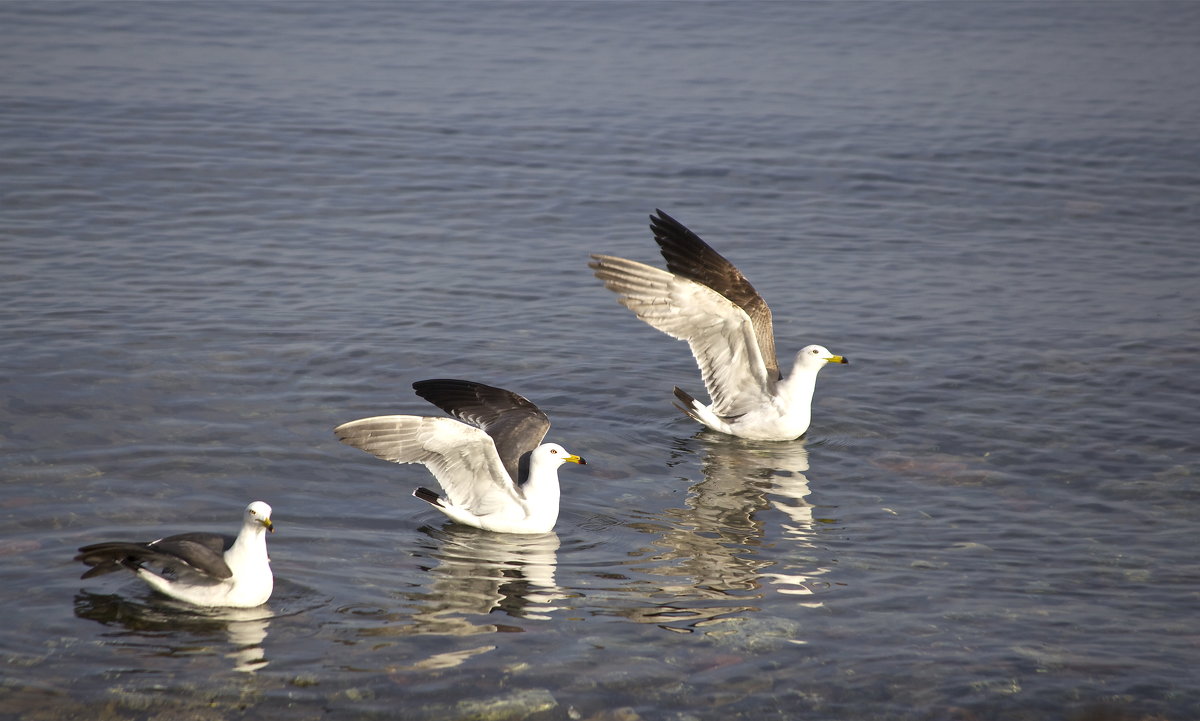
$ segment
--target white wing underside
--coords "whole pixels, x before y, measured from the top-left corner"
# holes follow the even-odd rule
[[[776,381],[769,377],[755,335],[751,319],[742,308],[706,286],[657,268],[623,258],[597,255],[594,267],[607,288],[618,293],[620,302],[646,323],[675,338],[687,341],[699,367],[715,413],[721,416],[739,416],[769,403]]]
[[[514,505],[525,506],[524,496],[515,486],[500,460],[491,437],[482,430],[449,418],[396,415],[365,418],[339,426],[335,431],[343,441],[385,460],[400,463],[419,463],[426,466],[442,488],[451,504],[467,509],[476,516],[483,516],[509,509]]]

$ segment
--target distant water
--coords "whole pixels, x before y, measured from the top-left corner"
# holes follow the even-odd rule
[[[867,719],[1200,718],[1198,603],[1200,288],[1200,5],[1189,3],[7,3],[0,4],[0,345],[0,585],[6,593],[0,719]],[[672,385],[703,393],[687,348],[633,319],[585,268],[592,251],[659,263],[646,221],[661,206],[734,260],[773,306],[781,357],[816,341],[852,359],[821,374],[810,435],[794,443],[751,443],[705,433],[670,407]],[[507,538],[453,526],[408,493],[432,481],[421,467],[388,465],[336,442],[331,427],[366,414],[439,412],[411,393],[413,380],[457,376],[508,387],[536,401],[555,421],[549,436],[590,462],[563,470],[564,508],[555,535]],[[234,531],[242,506],[257,498],[275,506],[277,594],[263,610],[198,614],[160,599],[129,577],[79,581],[75,547],[109,538],[150,539],[175,530]]]

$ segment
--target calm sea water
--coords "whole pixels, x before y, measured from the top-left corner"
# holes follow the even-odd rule
[[[430,3],[7,3],[0,4],[0,442],[2,719],[279,719],[1191,719],[1200,717],[1200,561],[1197,554],[1200,288],[1200,5],[1189,3]],[[818,341],[853,361],[821,374],[809,436],[793,443],[752,443],[706,433],[671,409],[671,386],[703,392],[687,347],[637,322],[588,272],[587,254],[598,251],[658,263],[646,218],[658,206],[682,220],[737,263],[773,306],[782,355]],[[554,535],[510,538],[452,526],[408,492],[431,481],[421,467],[388,465],[336,442],[331,427],[368,414],[438,412],[411,393],[411,381],[458,376],[511,388],[538,403],[555,421],[550,436],[590,462],[563,470],[564,512]],[[257,498],[274,504],[278,532],[269,539],[278,592],[263,610],[201,614],[163,601],[129,577],[79,581],[74,548],[108,538],[150,539],[175,530],[234,531],[242,506]]]

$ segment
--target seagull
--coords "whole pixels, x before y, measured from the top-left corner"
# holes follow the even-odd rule
[[[413,383],[416,394],[450,414],[453,418],[400,415],[370,417],[345,423],[333,429],[339,440],[390,462],[425,464],[447,496],[443,497],[424,487],[416,489],[412,495],[427,502],[458,523],[496,532],[530,534],[551,532],[559,514],[560,490],[557,469],[565,462],[587,465],[585,460],[554,443],[540,444],[551,424],[547,416],[533,403],[513,392],[466,380],[436,379]]]
[[[92,567],[82,575],[84,579],[117,571],[123,568],[129,569],[154,589],[168,596],[197,606],[214,607],[255,607],[267,602],[273,590],[273,578],[266,547],[266,533],[274,530],[270,505],[256,500],[246,507],[240,532],[236,538],[213,533],[195,532],[170,536],[146,543],[132,542],[107,542],[81,547],[75,560]],[[157,572],[146,566],[157,567]]]
[[[674,392],[679,410],[712,430],[744,438],[762,440],[792,440],[804,434],[810,425],[812,399],[817,373],[829,363],[848,363],[847,359],[819,345],[808,345],[798,352],[790,374],[782,376],[776,356],[770,308],[741,272],[688,228],[659,209],[650,226],[667,265],[667,271],[615,256],[593,255],[589,266],[606,287],[618,294],[620,303],[649,325],[677,339],[686,340],[698,364],[712,404],[706,406],[676,386]]]

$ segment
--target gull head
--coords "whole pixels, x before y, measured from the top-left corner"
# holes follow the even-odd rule
[[[848,364],[848,360],[843,356],[835,355],[823,346],[817,345],[809,345],[799,351],[796,358],[796,365],[814,372],[818,371],[828,363]]]
[[[271,518],[272,510],[271,506],[264,502],[256,501],[248,505],[245,512],[245,518],[244,523],[248,526],[262,526],[268,531],[273,532],[274,527]]]
[[[567,462],[586,465],[586,461],[582,457],[571,454],[561,446],[555,443],[548,443],[538,446],[532,453],[531,458],[531,462],[546,463],[556,468]]]

